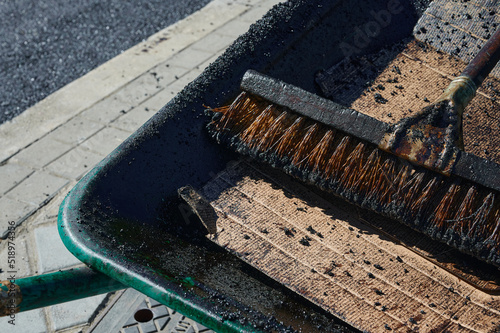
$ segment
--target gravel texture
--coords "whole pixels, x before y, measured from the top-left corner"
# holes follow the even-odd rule
[[[11,119],[55,91],[160,30],[187,16],[207,4],[211,0],[99,0],[77,1],[55,0],[0,0],[0,87],[0,124]]]

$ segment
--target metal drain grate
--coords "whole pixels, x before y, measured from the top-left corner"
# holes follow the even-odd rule
[[[119,333],[142,333],[165,332],[202,333],[214,332],[209,329],[181,314],[165,306],[150,298],[146,297],[142,303],[137,308],[136,312],[132,314],[127,322],[123,326]],[[142,322],[142,318],[149,315],[150,316],[150,320]],[[152,314],[152,317],[148,314]]]
[[[215,332],[179,313],[133,289],[128,289],[123,292],[99,314],[91,325],[87,333],[108,333],[112,332],[127,333],[181,333],[215,333]]]

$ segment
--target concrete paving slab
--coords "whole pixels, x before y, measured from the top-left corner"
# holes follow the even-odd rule
[[[66,123],[55,130],[48,134],[47,138],[58,141],[70,144],[72,145],[76,145],[82,142],[103,128],[105,126],[97,122],[92,121],[81,116],[76,116]]]
[[[131,106],[134,106],[139,104],[145,100],[159,91],[161,88],[156,79],[155,76],[149,73],[145,73],[139,77],[125,86],[119,91],[115,95],[121,100],[127,103]]]
[[[80,147],[71,150],[47,166],[46,169],[55,174],[61,177],[64,177],[68,179],[79,179],[86,173],[91,170],[93,166],[102,160],[105,155],[96,153]]]
[[[206,36],[190,46],[194,49],[200,50],[211,53],[210,57],[215,53],[216,53],[226,48],[234,41],[235,37],[216,33],[215,32]]]
[[[270,8],[266,6],[256,6],[251,9],[239,17],[240,20],[244,22],[253,23],[260,19],[268,12]]]
[[[210,58],[206,60],[206,61],[202,63],[198,66],[197,65],[196,69],[202,71],[218,58],[220,55],[224,53],[225,49],[222,49],[222,50],[216,53]]]
[[[91,297],[82,299],[56,305],[49,307],[49,313],[52,319],[52,331],[61,330],[80,325],[87,324],[95,314],[95,310],[101,305],[106,298],[106,295],[98,295]]]
[[[155,100],[149,103],[148,102],[149,100],[140,105],[119,118],[115,121],[110,124],[114,127],[130,133],[134,131],[138,128],[153,116],[155,112],[159,110],[168,100],[164,104],[163,101],[167,99],[161,91],[160,93],[154,96]],[[161,105],[160,108],[156,106]]]
[[[190,46],[175,55],[168,60],[167,63],[170,66],[184,67],[185,68],[190,69],[202,63],[206,60],[212,56],[212,54],[206,51],[195,49]]]
[[[268,10],[272,8],[275,5],[279,3],[284,2],[283,0],[262,0],[264,1],[260,1],[254,5],[258,6],[256,7],[263,7],[267,9]]]
[[[81,113],[81,116],[85,118],[93,121],[97,121],[102,124],[106,124],[122,115],[122,113],[127,111],[132,107],[128,102],[124,101],[118,96],[116,94],[112,94],[111,96],[98,102],[88,109]]]
[[[34,143],[16,155],[14,157],[12,160],[32,167],[40,169],[41,168],[65,153],[73,147],[69,144],[58,141],[56,141],[49,137],[44,137]]]
[[[59,208],[62,202],[70,190],[76,185],[77,181],[73,180],[66,184],[43,208],[43,210],[39,210],[40,214],[35,218],[31,221],[31,225],[35,225],[41,222],[51,221],[56,220],[59,213]]]
[[[165,96],[170,96],[170,98],[172,98],[176,95],[188,84],[194,80],[197,76],[201,74],[202,70],[202,69],[197,68],[193,68],[192,70],[188,72],[170,85],[165,89]]]
[[[210,33],[227,22],[240,15],[248,9],[248,5],[242,3],[238,1],[214,0],[202,10],[194,13],[178,24],[172,29],[172,33],[175,34],[181,33],[187,35],[194,35],[198,36],[198,39]]]
[[[231,38],[235,39],[244,33],[247,32],[251,24],[250,22],[243,21],[236,19],[235,19],[228,22],[227,23],[216,30],[216,33],[221,35],[233,37]]]
[[[52,175],[45,171],[36,171],[13,189],[6,194],[7,197],[33,205],[39,206],[45,203],[59,191],[68,181],[65,179]]]
[[[37,266],[38,270],[37,274],[41,274],[51,272],[57,270],[76,266],[82,263],[66,249],[59,235],[55,221],[53,224],[37,226],[34,230],[34,234],[36,245],[36,253],[38,256],[38,262]]]
[[[33,213],[38,207],[37,205],[29,203],[22,202],[17,200],[6,197],[2,197],[0,200],[0,238],[4,239],[7,235],[9,231],[10,222],[15,222],[15,226],[18,226],[25,218]]]
[[[149,114],[149,117],[145,120],[147,120],[171,100],[171,96],[167,96],[165,88],[150,98],[144,102],[136,108],[138,111],[142,111],[147,112],[140,119],[146,118]],[[125,117],[126,115],[122,116]]]
[[[187,73],[190,69],[182,67],[174,66],[169,64],[169,59],[151,69],[148,74],[153,76],[156,80],[158,85],[163,88],[169,85],[180,77]]]
[[[87,149],[100,155],[105,156],[109,154],[113,150],[121,144],[133,131],[126,131],[111,127],[106,127],[81,144],[80,147]],[[134,109],[129,112],[129,114],[133,114],[137,113],[140,114],[145,112],[139,112]]]
[[[33,310],[16,314],[14,320],[14,324],[10,324],[8,320],[13,320],[9,317],[0,317],[0,327],[2,328],[2,332],[17,333],[43,333],[48,332],[46,321],[43,309],[36,309]]]
[[[101,124],[106,124],[114,120],[133,109],[137,105],[147,100],[152,96],[156,95],[159,91],[173,82],[179,77],[186,73],[189,69],[173,66],[169,66],[165,63],[161,63],[153,68],[136,80],[135,80],[121,90],[113,94],[109,97],[97,103],[81,114],[85,118],[95,121],[98,120]],[[132,131],[136,131],[135,127]]]
[[[45,204],[43,208],[37,210],[35,214],[28,219],[27,223],[32,227],[49,222],[51,223],[57,219],[60,206],[63,200],[71,189],[76,185],[77,181],[75,180],[68,182],[50,201]]]
[[[0,165],[0,197],[5,193],[23,180],[35,171],[32,168],[9,161],[9,162],[3,165]]]

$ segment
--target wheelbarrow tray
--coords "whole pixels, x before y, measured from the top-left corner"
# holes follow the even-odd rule
[[[178,189],[188,184],[199,189],[238,156],[213,142],[205,130],[208,119],[203,105],[215,106],[222,105],[239,93],[239,83],[246,70],[253,69],[315,93],[319,93],[313,74],[319,69],[327,68],[343,59],[346,51],[338,47],[345,36],[354,34],[361,21],[373,20],[369,13],[387,9],[387,1],[366,2],[348,17],[343,14],[354,5],[347,1],[291,1],[276,6],[242,36],[220,57],[136,132],[95,167],[74,187],[61,206],[59,217],[59,231],[64,244],[79,259],[91,267],[218,331],[253,331],[272,327],[284,330],[289,325],[305,331],[342,329],[348,332],[352,327],[296,295],[206,239],[201,226],[185,220],[182,213],[183,202],[178,198]],[[401,1],[404,11],[392,17],[392,22],[363,46],[362,53],[367,53],[409,36],[421,12],[416,2]]]

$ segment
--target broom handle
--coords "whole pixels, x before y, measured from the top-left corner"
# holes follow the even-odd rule
[[[490,38],[464,70],[461,76],[467,76],[472,79],[477,88],[479,87],[500,59],[500,27]]]

